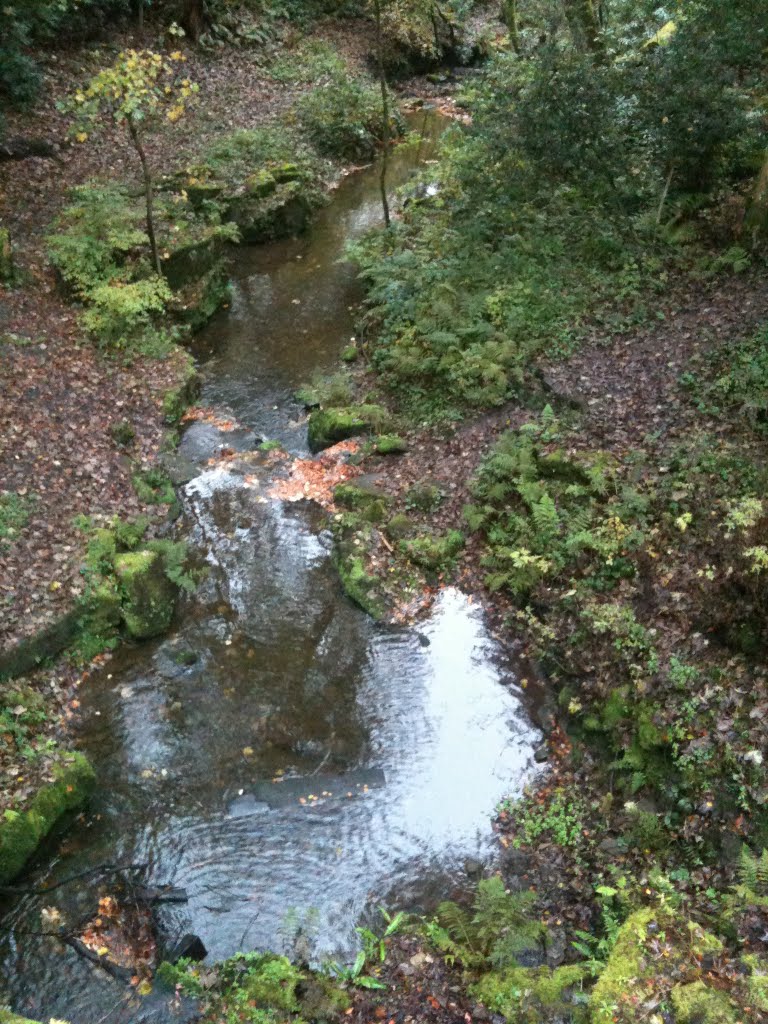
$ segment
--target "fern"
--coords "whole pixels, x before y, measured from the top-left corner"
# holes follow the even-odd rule
[[[545,493],[538,502],[531,507],[531,515],[537,532],[541,535],[542,539],[549,539],[558,533],[560,526],[560,519],[554,502],[550,495]]]
[[[763,849],[760,856],[753,854],[745,845],[741,851],[738,867],[739,884],[735,889],[736,895],[748,905],[768,907],[768,849]]]

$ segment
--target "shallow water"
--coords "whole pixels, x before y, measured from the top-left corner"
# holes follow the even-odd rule
[[[518,791],[530,774],[536,735],[522,711],[514,670],[487,632],[480,612],[458,590],[444,590],[431,613],[411,628],[377,625],[344,597],[331,561],[331,543],[322,513],[308,504],[287,504],[265,497],[273,473],[266,458],[250,456],[247,477],[233,467],[206,470],[186,487],[185,508],[193,537],[211,570],[174,632],[159,642],[124,648],[82,691],[81,745],[97,768],[100,786],[88,814],[62,839],[50,839],[29,880],[62,878],[100,863],[146,862],[151,883],[173,883],[188,890],[189,903],[162,909],[161,920],[166,934],[199,933],[214,959],[248,948],[291,949],[298,932],[310,957],[347,956],[355,949],[355,924],[378,903],[423,908],[466,885],[465,859],[491,857],[489,818],[499,798]],[[217,355],[208,362],[205,401],[231,407],[246,426],[303,450],[306,439],[290,394],[312,368],[330,368],[349,334],[356,288],[350,268],[337,262],[345,239],[376,222],[379,213],[376,170],[348,177],[307,238],[244,253],[232,308],[213,322],[201,344],[216,342]],[[83,1024],[169,1015],[156,994],[143,1002],[54,940],[36,935],[42,901],[30,895],[10,908],[0,954],[9,999],[17,1011],[43,1019],[56,1016]],[[57,890],[56,903],[73,922],[94,909],[98,887],[84,882]],[[305,323],[306,344],[287,345]]]

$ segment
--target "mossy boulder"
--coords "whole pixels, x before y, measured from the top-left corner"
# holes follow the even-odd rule
[[[374,432],[386,418],[386,410],[381,406],[369,404],[355,406],[335,407],[314,410],[310,415],[308,425],[308,443],[311,451],[316,452],[354,436]]]
[[[514,967],[503,971],[488,972],[471,989],[473,996],[494,1012],[503,1014],[508,1020],[540,1024],[569,1021],[573,1024],[586,1021],[588,1012],[586,995],[582,992],[584,983],[590,975],[583,965],[567,965],[555,969]]]
[[[734,1024],[739,1018],[726,993],[707,986],[702,980],[689,984],[675,986],[672,990],[670,999],[674,1010],[676,1024]]]
[[[276,188],[269,195],[259,196],[246,191],[227,200],[227,219],[238,227],[242,241],[249,244],[256,244],[280,238],[301,234],[306,230],[313,207],[301,181],[290,181],[276,184]]]
[[[246,179],[245,185],[246,191],[249,195],[261,198],[271,194],[276,190],[278,182],[273,174],[267,170],[263,169],[253,174]]]
[[[122,615],[128,633],[135,639],[146,639],[160,635],[170,627],[179,588],[166,576],[164,561],[160,552],[145,549],[116,555],[114,564],[115,572],[122,594]]]
[[[193,280],[175,292],[168,305],[168,309],[176,321],[194,331],[204,326],[219,309],[228,302],[231,296],[231,287],[229,277],[222,263],[218,262],[199,278]]]
[[[5,884],[17,875],[59,818],[68,811],[78,810],[86,802],[93,788],[95,777],[92,767],[83,755],[77,752],[63,755],[52,771],[53,781],[45,784],[37,792],[26,810],[6,810],[0,818],[0,884]]]
[[[166,251],[168,255],[161,260],[163,273],[171,289],[175,291],[199,279],[213,268],[220,259],[223,245],[217,229],[213,229],[202,236],[182,241]]]
[[[170,425],[178,425],[185,411],[196,399],[200,392],[200,379],[195,367],[193,358],[187,353],[185,362],[179,375],[179,380],[177,385],[165,393],[162,406],[165,422]]]
[[[335,557],[335,562],[343,589],[349,598],[375,619],[382,619],[387,611],[378,590],[378,580],[367,572],[364,561],[354,546],[354,538],[338,542]]]

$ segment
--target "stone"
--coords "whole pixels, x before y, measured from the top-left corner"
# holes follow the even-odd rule
[[[166,577],[162,556],[157,551],[140,550],[117,555],[115,559],[115,572],[123,595],[122,614],[124,623],[129,635],[136,639],[146,639],[160,635],[169,628],[173,615],[178,587]]]
[[[545,949],[547,965],[553,968],[558,967],[564,962],[568,945],[567,936],[565,930],[559,927],[549,926],[545,932]]]
[[[535,749],[533,754],[533,758],[536,763],[544,763],[548,761],[549,757],[549,748],[548,743],[544,742]]]

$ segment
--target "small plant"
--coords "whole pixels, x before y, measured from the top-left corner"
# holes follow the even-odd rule
[[[33,494],[23,494],[11,491],[0,492],[0,550],[12,544],[29,521],[37,496]]]
[[[146,225],[154,268],[159,278],[162,274],[156,237],[153,204],[153,180],[144,145],[144,134],[147,126],[164,114],[168,121],[175,122],[183,115],[187,102],[199,89],[182,72],[181,65],[185,58],[181,52],[175,51],[167,56],[147,50],[129,50],[120,52],[112,67],[104,69],[96,75],[62,107],[76,114],[77,122],[73,134],[78,142],[86,142],[90,131],[98,129],[105,119],[119,126],[124,126],[141,165],[145,193]]]

